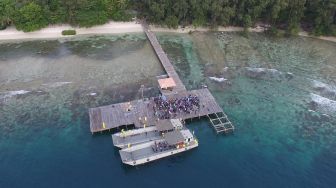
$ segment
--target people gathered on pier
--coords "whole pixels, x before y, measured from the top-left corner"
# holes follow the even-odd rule
[[[167,119],[174,118],[178,115],[176,114],[186,113],[190,114],[191,113],[196,113],[197,109],[198,111],[200,107],[200,101],[198,97],[193,95],[188,95],[190,96],[179,98],[167,99],[163,96],[157,97],[154,98],[154,104],[153,109],[156,116],[160,119]]]

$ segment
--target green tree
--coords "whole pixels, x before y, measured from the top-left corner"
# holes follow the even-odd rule
[[[165,21],[166,25],[170,28],[175,28],[175,30],[178,26],[178,18],[175,16],[168,16]]]
[[[307,2],[307,11],[306,13],[308,20],[312,20],[313,26],[313,34],[318,35],[326,34],[329,35],[334,35],[336,34],[335,25],[334,15],[336,15],[336,0],[311,0]]]
[[[189,19],[190,19],[192,24],[196,27],[197,26],[201,26],[206,25],[207,21],[206,13],[208,9],[206,5],[207,5],[204,1],[198,0],[191,0],[189,1],[190,5],[190,15]]]
[[[0,3],[0,29],[5,27],[11,24],[15,13],[15,2],[11,0],[1,0]]]
[[[0,0],[0,28],[4,28],[12,23],[19,29],[26,31],[32,31],[43,27],[48,24],[67,23],[87,27],[106,23],[109,19],[120,21],[129,20],[128,8],[132,7],[136,9],[139,17],[145,17],[149,22],[166,25],[175,28],[179,25],[209,26],[213,27],[230,25],[241,26],[245,28],[252,26],[259,21],[269,23],[272,28],[272,33],[276,33],[281,30],[285,29],[288,34],[296,34],[302,27],[316,35],[336,35],[336,0],[177,0],[173,1],[169,0],[139,0],[135,1],[125,0]]]
[[[108,17],[106,12],[105,11],[91,10],[80,10],[76,15],[76,22],[79,26],[84,27],[90,27],[96,25],[100,25],[105,23],[108,21]]]
[[[61,23],[65,23],[69,20],[67,18],[68,16],[66,8],[63,3],[59,0],[51,0],[44,5],[44,14],[46,15],[46,19],[47,17],[49,23],[54,24]]]
[[[289,3],[288,18],[287,16],[288,23],[287,30],[287,34],[294,35],[295,35],[299,32],[300,28],[300,22],[303,16],[304,16],[305,6],[306,0],[293,0]]]
[[[45,18],[44,13],[41,7],[37,4],[33,2],[30,3],[25,5],[19,9],[16,13],[14,21],[16,28],[25,32],[28,32],[38,30],[48,25],[47,19]]]
[[[108,17],[113,20],[118,21],[124,21],[129,19],[130,15],[127,14],[126,11],[129,6],[129,1],[127,0],[103,0],[104,7],[106,10]]]
[[[155,22],[153,23],[158,23],[164,19],[165,15],[165,8],[164,4],[160,4],[160,3],[153,2],[151,5],[149,5],[148,9],[149,13],[148,11],[148,16],[149,20]]]

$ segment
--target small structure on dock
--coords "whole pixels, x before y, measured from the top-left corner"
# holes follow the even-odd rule
[[[162,78],[164,79],[159,79],[158,81],[160,89],[161,90],[168,90],[172,91],[175,86],[176,88],[176,84],[173,78]]]

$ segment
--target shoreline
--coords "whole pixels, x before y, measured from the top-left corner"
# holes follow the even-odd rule
[[[298,36],[311,38],[318,39],[326,41],[335,42],[336,44],[336,37],[328,36],[313,36],[308,34],[310,33],[303,31],[302,31],[298,33]]]
[[[213,29],[205,27],[197,27],[189,26],[182,28],[180,27],[176,29],[171,29],[153,25],[150,25],[150,29],[155,32],[165,32],[180,33],[199,32],[208,32],[212,31],[221,32],[240,32],[244,31],[244,27],[229,26],[225,27],[221,26],[215,29]],[[251,32],[264,32],[265,30],[264,28],[260,27],[257,27],[253,28],[249,28],[248,31]]]
[[[55,25],[51,25],[47,27],[37,31],[25,33],[26,32],[16,30],[15,26],[12,26],[4,30],[0,31],[0,41],[11,41],[25,39],[29,40],[32,39],[42,39],[69,38],[77,36],[85,35],[104,34],[109,34],[132,33],[136,33],[143,32],[141,25],[134,22],[109,22],[106,24],[92,27],[88,28],[84,28],[74,27],[67,24]],[[76,30],[76,35],[68,35],[66,36],[62,35],[62,30]]]
[[[188,26],[184,28],[179,27],[178,29],[172,29],[161,27],[150,25],[151,30],[155,32],[161,32],[176,33],[180,33],[199,32],[208,32],[212,31],[221,32],[240,32],[244,31],[244,27],[229,26],[225,27],[221,26],[214,30],[204,27],[199,27],[195,28],[191,26]],[[310,33],[303,31],[302,31],[298,33],[298,36],[303,37],[305,37],[327,41],[334,42],[336,43],[336,37],[328,36],[313,36],[308,34]],[[258,26],[253,28],[248,28],[249,33],[250,32],[261,33],[267,31],[265,30],[268,30],[263,27]]]
[[[25,33],[26,32],[16,30],[15,26],[12,26],[4,30],[0,31],[0,42],[6,41],[11,42],[16,40],[20,40],[49,39],[68,38],[85,35],[106,34],[138,33],[143,32],[142,25],[135,21],[127,22],[116,22],[112,21],[102,25],[96,26],[88,28],[84,28],[74,27],[67,24],[51,25],[47,27],[37,31]],[[221,26],[214,30],[210,28],[204,27],[198,27],[188,26],[183,28],[179,27],[176,29],[171,29],[154,25],[150,25],[150,29],[154,32],[180,33],[199,32],[208,32],[212,31],[223,32],[240,32],[244,31],[244,27],[229,26],[225,27]],[[336,43],[336,37],[328,36],[312,36],[307,32],[302,31],[298,33],[298,36],[305,37],[327,41],[334,42]],[[248,31],[251,32],[261,33],[267,30],[263,27],[258,26],[253,28],[249,28]],[[71,29],[76,30],[76,35],[66,36],[61,34],[63,30],[68,30]]]

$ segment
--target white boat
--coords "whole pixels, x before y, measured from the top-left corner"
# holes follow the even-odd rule
[[[137,129],[125,131],[121,130],[123,131],[116,133],[112,135],[112,139],[114,146],[121,148],[124,148],[128,146],[128,145],[132,145],[140,144],[151,141],[157,140],[161,138],[161,136],[156,126],[152,126],[150,127],[149,127]]]
[[[194,148],[198,146],[198,141],[191,132],[187,129],[180,130],[176,130],[163,134],[161,139],[160,139],[139,144],[122,149],[119,152],[123,163],[134,166],[147,163],[155,160],[177,154]]]

